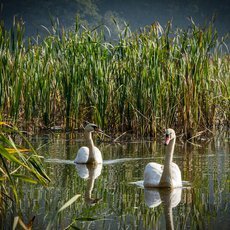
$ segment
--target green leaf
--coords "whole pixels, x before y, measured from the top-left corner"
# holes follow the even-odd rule
[[[15,230],[18,224],[19,220],[19,216],[15,216],[17,217],[14,217],[13,228],[11,229]]]
[[[74,220],[83,221],[92,221],[99,220],[97,218],[85,217],[79,217],[81,218],[77,218]]]
[[[12,177],[18,178],[26,182],[33,183],[33,184],[37,184],[38,182],[35,180],[27,176],[20,174],[12,174]]]
[[[22,163],[24,162],[22,162],[15,157],[14,155],[10,154],[9,153],[5,148],[0,145],[0,153],[3,157],[12,162],[14,162],[25,167],[26,166]]]
[[[78,198],[82,195],[78,194],[74,196],[61,207],[58,211],[59,212],[60,212],[67,208],[68,207],[78,199]]]

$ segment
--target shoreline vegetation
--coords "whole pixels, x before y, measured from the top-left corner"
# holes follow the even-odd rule
[[[87,28],[79,24],[76,18],[75,30],[68,31],[53,24],[48,36],[41,41],[30,37],[25,40],[24,35],[25,26],[21,20],[15,20],[11,30],[6,30],[2,21],[0,27],[0,120],[12,123],[21,129],[37,131],[60,126],[63,130],[76,130],[86,121],[92,121],[97,124],[108,133],[123,133],[127,131],[136,135],[151,136],[156,136],[157,132],[167,127],[171,127],[184,134],[186,138],[190,138],[200,131],[218,126],[229,126],[230,116],[230,59],[228,47],[225,42],[229,35],[219,38],[212,21],[204,27],[198,26],[191,20],[191,26],[185,29],[173,29],[170,21],[164,28],[157,22],[145,27],[137,32],[131,32],[128,26],[121,30],[117,24],[119,33],[116,41],[109,37],[110,29],[103,25],[93,29]]]
[[[26,226],[22,219],[22,216],[20,210],[20,203],[22,199],[23,195],[18,186],[19,181],[26,183],[30,183],[34,185],[39,184],[44,186],[48,186],[50,179],[45,170],[42,159],[43,157],[39,155],[28,140],[17,128],[6,123],[0,121],[0,186],[0,223],[4,223],[4,221],[10,213],[14,215],[14,220],[13,229],[16,229],[16,226],[19,225],[25,229],[30,229],[28,225]],[[26,148],[18,145],[14,140],[16,136],[24,142],[27,147]],[[34,218],[31,221],[30,225],[32,225]]]

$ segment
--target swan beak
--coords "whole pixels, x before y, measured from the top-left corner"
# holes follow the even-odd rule
[[[170,140],[171,140],[169,136],[166,136],[165,141],[165,145],[167,146],[169,144]]]
[[[95,131],[99,133],[103,133],[103,132],[100,128],[96,127],[95,126]]]
[[[100,128],[96,127],[95,128],[95,132],[100,133],[107,137],[111,139],[111,136],[110,136],[103,132]]]

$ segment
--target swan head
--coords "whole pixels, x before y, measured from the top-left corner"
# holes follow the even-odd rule
[[[91,123],[90,123],[86,125],[84,129],[86,132],[95,132],[93,131],[98,132],[102,132],[99,127],[95,124]]]
[[[165,145],[168,145],[170,142],[172,140],[177,137],[176,136],[176,135],[174,130],[170,128],[168,129],[166,129],[165,136]]]

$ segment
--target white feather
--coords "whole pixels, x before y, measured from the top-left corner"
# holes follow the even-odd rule
[[[85,146],[82,147],[78,150],[77,155],[74,161],[76,163],[83,164],[87,163],[89,155],[89,148]],[[99,164],[103,163],[102,162],[102,156],[100,150],[96,147],[94,146],[95,161]]]
[[[179,167],[174,163],[172,161],[173,156],[176,137],[175,131],[172,129],[167,129],[166,132],[165,144],[168,145],[168,146],[165,157],[165,163],[163,165],[153,162],[147,164],[144,171],[144,187],[150,188],[165,187],[172,187],[170,188],[182,187],[181,173]],[[164,171],[164,166],[165,164],[165,169]]]
[[[89,146],[84,146],[79,149],[77,153],[77,155],[74,161],[74,163],[83,164],[93,163],[94,164],[101,164],[102,162],[102,156],[100,150],[94,145],[92,137],[92,132],[96,131],[97,132],[103,132],[94,124],[90,123],[88,124],[87,124],[84,130],[85,140],[87,141],[88,145]]]
[[[153,162],[146,164],[146,166],[144,172],[144,186],[147,187],[159,187],[160,180],[162,175],[164,166],[160,164]],[[181,173],[179,168],[178,165],[173,162],[171,164],[171,171],[173,187],[182,187]]]

